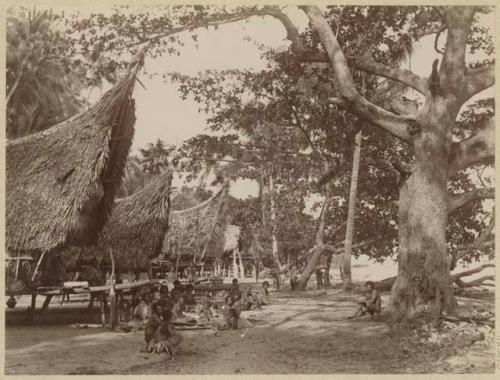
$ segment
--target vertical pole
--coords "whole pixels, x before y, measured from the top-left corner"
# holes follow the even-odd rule
[[[34,313],[36,308],[36,301],[37,295],[38,294],[34,293],[32,295],[30,311],[32,313]]]
[[[111,279],[109,296],[110,298],[110,329],[113,331],[117,324],[117,304],[116,300],[115,279],[115,263],[113,254],[111,248],[109,252],[110,255],[112,267]]]
[[[237,269],[236,256],[236,252],[237,251],[233,250],[233,278],[236,278],[237,276]]]
[[[240,278],[244,278],[245,276],[243,262],[241,252],[240,252],[238,247],[236,248],[239,260]]]
[[[344,251],[341,257],[341,262],[343,289],[348,290],[352,288],[351,260],[353,240],[355,228],[355,212],[357,192],[359,171],[360,157],[362,137],[361,131],[359,131],[355,138],[355,147],[353,160],[348,208],[347,225],[346,227]]]
[[[105,327],[106,323],[105,306],[105,296],[104,291],[100,296],[100,300],[101,318],[101,322],[103,327]]]

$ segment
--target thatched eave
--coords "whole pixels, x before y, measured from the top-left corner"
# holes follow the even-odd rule
[[[90,109],[56,125],[45,131],[7,142],[6,150],[6,248],[12,252],[21,251],[47,252],[68,244],[77,245],[88,245],[94,241],[108,218],[117,191],[121,183],[123,172],[133,137],[135,118],[135,105],[132,94],[139,64],[135,64],[122,80],[109,91]]]

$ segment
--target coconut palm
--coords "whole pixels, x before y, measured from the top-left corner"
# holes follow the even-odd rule
[[[14,138],[29,134],[49,127],[81,110],[83,101],[79,94],[85,85],[83,79],[85,74],[83,67],[69,57],[71,41],[58,27],[59,16],[53,14],[49,11],[32,11],[21,8],[8,8],[6,41],[7,45],[6,53],[7,115],[7,138]]]

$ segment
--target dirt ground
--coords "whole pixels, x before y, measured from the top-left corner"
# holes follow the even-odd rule
[[[182,331],[184,341],[178,356],[169,361],[165,354],[148,354],[140,352],[143,347],[143,333],[114,333],[101,328],[76,329],[70,326],[75,323],[96,323],[99,319],[97,308],[89,315],[83,302],[73,302],[63,306],[55,305],[44,315],[37,316],[34,322],[27,324],[19,307],[6,313],[6,349],[5,374],[29,374],[36,375],[65,374],[255,374],[386,373],[434,373],[438,372],[461,373],[494,373],[494,356],[493,345],[479,342],[463,349],[430,351],[408,344],[404,332],[392,328],[385,323],[367,318],[345,319],[355,312],[357,295],[346,296],[337,289],[296,294],[273,294],[273,303],[262,310],[243,312],[254,324],[242,338],[241,331],[222,331],[216,336],[212,330]],[[495,301],[460,299],[459,304],[463,306],[479,302],[484,307],[493,309]],[[387,302],[388,295],[383,295],[383,302]]]

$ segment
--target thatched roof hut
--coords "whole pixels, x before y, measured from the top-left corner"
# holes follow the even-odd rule
[[[86,260],[96,258],[100,261],[106,263],[110,262],[109,252],[112,251],[118,270],[141,269],[147,268],[151,259],[159,255],[161,250],[168,226],[169,220],[171,182],[174,168],[170,167],[167,171],[161,174],[142,189],[130,196],[116,201],[116,204],[111,213],[109,220],[104,227],[95,245],[80,250]]]
[[[225,252],[229,252],[239,247],[239,244],[241,232],[241,228],[237,226],[233,225],[227,225],[224,232],[224,244],[223,251]]]
[[[65,245],[87,245],[94,241],[105,223],[111,210],[116,192],[120,186],[124,167],[133,136],[135,119],[135,105],[132,94],[137,73],[143,59],[135,59],[126,76],[108,92],[90,109],[56,125],[47,130],[8,142],[6,150],[6,248],[10,251],[29,251],[46,252]]]
[[[211,257],[222,253],[224,244],[224,231],[226,223],[224,207],[229,185],[226,183],[209,199],[191,208],[183,210],[176,210],[171,213],[171,217],[169,229],[162,250],[170,256],[174,256],[177,260],[188,258],[195,263],[202,261],[207,257]]]

